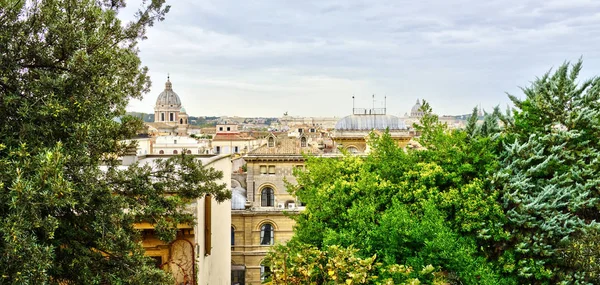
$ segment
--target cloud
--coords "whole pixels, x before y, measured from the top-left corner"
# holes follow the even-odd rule
[[[596,48],[600,43],[600,2],[588,0],[559,1],[525,0],[479,1],[471,0],[443,1],[439,0],[409,1],[388,0],[344,1],[307,0],[303,1],[239,1],[231,0],[209,1],[178,0],[169,2],[173,6],[166,20],[150,29],[147,40],[140,45],[142,62],[150,68],[150,74],[155,83],[151,92],[142,102],[133,102],[128,109],[148,112],[152,110],[155,98],[162,90],[166,73],[170,72],[176,89],[189,112],[196,115],[278,116],[285,111],[298,115],[339,116],[349,113],[346,105],[348,96],[367,97],[374,93],[388,96],[389,109],[396,114],[405,114],[417,98],[426,98],[440,114],[467,113],[478,103],[489,109],[498,104],[504,106],[508,101],[504,92],[519,93],[518,88],[562,62],[584,56],[586,76],[600,64],[600,53]]]

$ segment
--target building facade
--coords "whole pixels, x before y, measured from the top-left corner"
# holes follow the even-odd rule
[[[288,216],[298,213],[305,209],[303,203],[290,193],[285,183],[296,184],[295,171],[303,171],[305,160],[303,154],[318,155],[322,153],[318,139],[305,136],[289,137],[285,134],[278,136],[271,134],[265,138],[265,144],[243,157],[246,163],[247,172],[235,174],[232,183],[232,217],[231,236],[232,258],[232,284],[260,284],[269,270],[262,262],[270,248],[277,243],[285,243],[291,239],[295,222]]]

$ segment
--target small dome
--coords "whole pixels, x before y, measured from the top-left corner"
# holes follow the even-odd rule
[[[180,110],[180,113],[186,113],[185,107],[184,109],[183,106]]]
[[[363,131],[380,130],[384,130],[388,128],[391,130],[395,130],[406,129],[405,122],[401,120],[397,117],[392,115],[351,115],[343,118],[336,123],[335,128],[337,130],[358,130]]]
[[[238,183],[237,187],[235,187],[231,189],[232,193],[231,202],[231,209],[234,210],[241,210],[245,209],[246,199],[246,190],[240,186]]]
[[[412,117],[422,117],[424,113],[423,112],[421,109],[422,106],[419,100],[420,99],[417,99],[416,104],[412,107],[410,115]]]
[[[181,106],[181,101],[178,95],[174,92],[172,88],[172,84],[169,79],[168,79],[165,85],[165,90],[159,94],[158,98],[156,102],[156,108],[180,108]]]

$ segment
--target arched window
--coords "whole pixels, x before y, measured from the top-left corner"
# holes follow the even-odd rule
[[[265,187],[261,192],[261,206],[264,207],[273,207],[274,205],[274,192],[272,188],[268,187]]]
[[[234,230],[235,232],[233,225],[231,228],[231,246],[234,246],[235,244],[235,239]]]
[[[301,147],[306,147],[307,145],[307,141],[306,137],[302,137],[301,140]]]
[[[185,124],[188,124],[188,119],[185,119]]]
[[[173,154],[178,154],[178,151],[177,150],[173,150]]]
[[[159,154],[164,154],[164,152],[165,151],[161,150],[160,149]]]
[[[273,137],[269,137],[268,142],[268,147],[274,147],[274,139]]]
[[[347,148],[347,151],[352,154],[355,154],[359,152],[359,151],[356,147],[352,146],[351,146]]]
[[[184,119],[180,118],[180,124],[183,124],[183,120]]]
[[[273,245],[274,243],[274,229],[273,225],[269,223],[266,223],[261,226],[260,243],[262,245]]]
[[[190,154],[192,153],[191,150],[186,150],[188,151],[185,153]]]
[[[270,277],[271,271],[269,267],[262,264],[261,263],[260,271],[260,275],[261,281],[265,281],[266,280]]]

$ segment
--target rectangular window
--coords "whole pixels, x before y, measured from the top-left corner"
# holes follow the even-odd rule
[[[263,174],[267,174],[267,166],[265,165],[261,165],[260,168],[260,173]]]
[[[227,131],[230,131],[231,130],[230,127],[227,127]]]
[[[270,165],[268,168],[268,173],[271,174],[275,174],[275,167],[274,165]]]
[[[234,147],[234,152],[237,153],[239,152],[239,147],[237,146]]]
[[[219,154],[220,154],[221,150],[221,147],[220,146],[216,146],[216,153]]]
[[[223,127],[219,127],[219,131],[223,131]]]
[[[174,121],[174,113],[170,113],[170,121]]]

